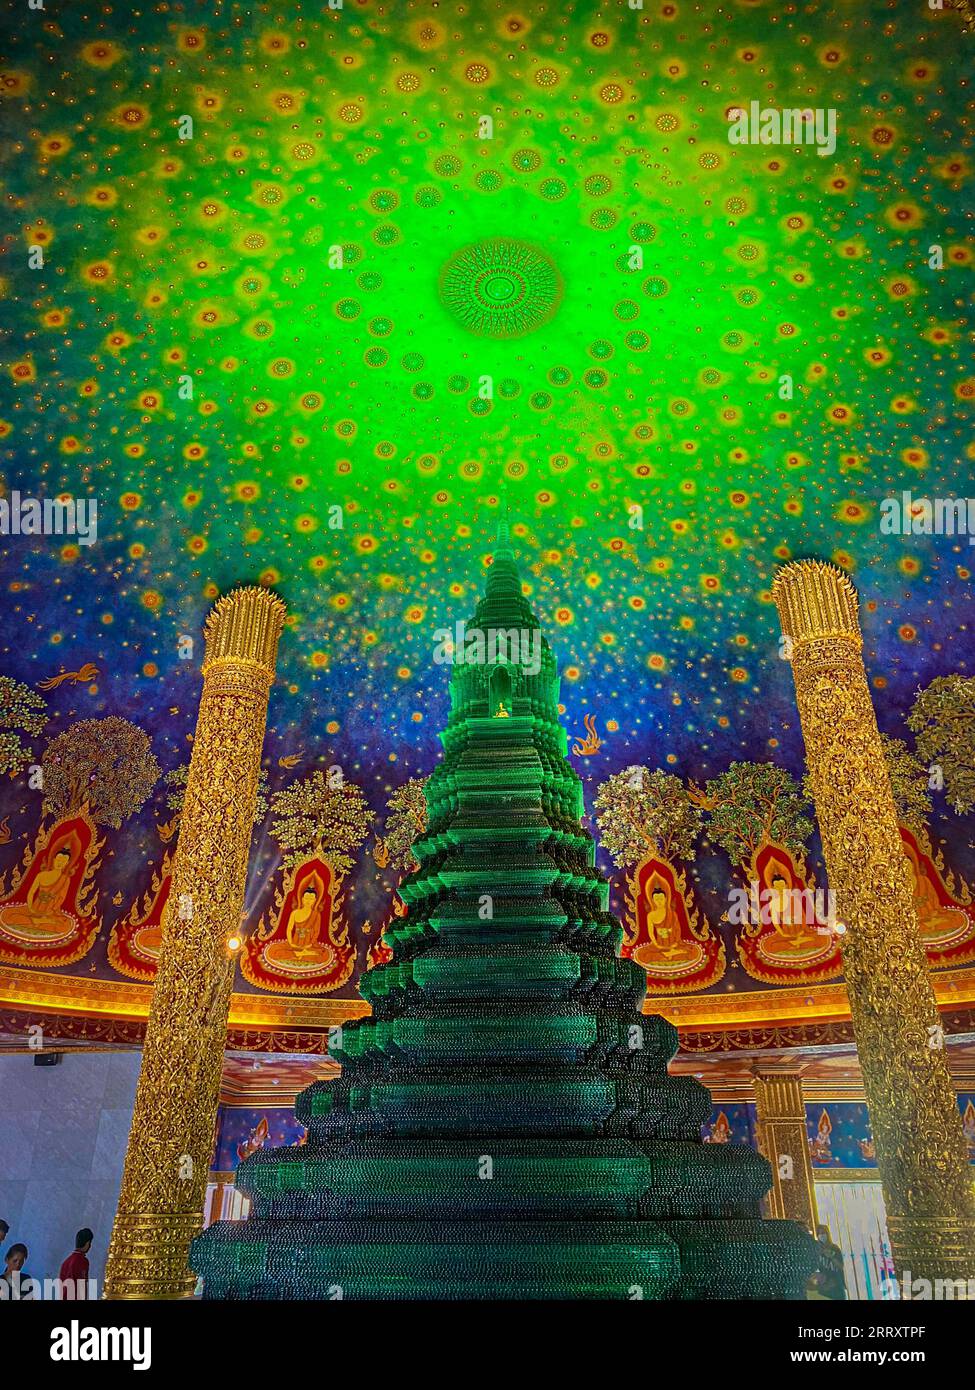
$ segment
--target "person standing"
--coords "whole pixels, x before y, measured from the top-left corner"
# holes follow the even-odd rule
[[[63,1300],[86,1299],[89,1273],[89,1262],[87,1257],[93,1240],[93,1232],[88,1228],[83,1228],[77,1232],[74,1251],[63,1261],[59,1273],[60,1295]]]
[[[27,1298],[33,1297],[28,1283],[29,1277],[23,1271],[28,1255],[27,1246],[21,1243],[14,1243],[6,1252],[4,1270],[0,1280],[6,1287],[0,1297],[7,1299],[18,1300],[24,1297],[24,1286],[27,1285]]]
[[[842,1252],[832,1241],[828,1227],[821,1224],[816,1227],[816,1236],[820,1249],[820,1263],[818,1271],[811,1277],[807,1286],[807,1299],[845,1301],[847,1297],[845,1286],[844,1264]]]

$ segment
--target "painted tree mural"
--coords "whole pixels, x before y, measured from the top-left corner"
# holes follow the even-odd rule
[[[932,802],[929,789],[929,770],[904,741],[881,734],[881,740],[892,787],[899,821],[915,834],[922,834],[932,813]]]
[[[383,836],[377,842],[375,853],[376,862],[382,867],[388,865],[404,875],[418,869],[418,862],[412,852],[413,845],[424,832],[427,824],[427,807],[424,791],[428,778],[411,778],[400,787],[394,790],[388,800]]]
[[[919,692],[906,722],[915,736],[918,756],[931,771],[938,770],[936,776],[943,786],[948,803],[958,815],[965,814],[975,806],[975,678],[954,674],[936,679]]]
[[[0,776],[15,777],[34,761],[32,739],[40,735],[48,719],[47,704],[43,697],[23,683],[8,676],[0,676]]]
[[[319,769],[272,795],[270,800],[271,822],[268,830],[284,851],[284,865],[288,868],[296,866],[309,855],[317,853],[328,857],[338,870],[346,874],[353,868],[355,854],[365,839],[376,815],[368,806],[361,788],[346,780],[339,769],[331,768],[326,771]]]
[[[763,843],[772,841],[782,844],[793,855],[801,856],[814,825],[806,813],[811,803],[800,783],[785,769],[771,763],[733,762],[726,772],[706,783],[704,789],[692,786],[690,794],[693,802],[709,813],[707,837],[724,850],[735,864],[746,864]]]
[[[58,818],[75,814],[86,806],[94,823],[119,828],[124,820],[141,809],[160,777],[160,767],[152,752],[150,738],[142,729],[120,717],[111,716],[98,720],[79,720],[47,743],[41,760],[45,814]]]
[[[671,774],[634,765],[612,776],[599,786],[594,805],[600,840],[618,867],[632,867],[650,851],[669,859],[689,859],[702,822],[701,812],[693,803],[681,779]]]

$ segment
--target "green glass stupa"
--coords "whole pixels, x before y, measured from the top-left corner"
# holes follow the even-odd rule
[[[769,1299],[799,1297],[817,1262],[815,1241],[794,1223],[761,1219],[758,1203],[771,1184],[767,1160],[746,1147],[703,1144],[700,1131],[712,1101],[695,1079],[667,1074],[678,1040],[672,1024],[640,1013],[646,979],[637,965],[618,956],[622,928],[608,912],[608,886],[595,867],[595,843],[584,829],[581,781],[567,762],[555,660],[524,597],[504,522],[462,661],[455,654],[443,758],[427,783],[428,825],[413,850],[420,867],[400,887],[408,912],[387,934],[394,957],[361,981],[373,1014],[342,1029],[339,1080],[316,1083],[298,1097],[296,1113],[308,1130],[306,1146],[258,1151],[237,1169],[236,1185],[252,1199],[248,1221],[214,1225],[193,1244],[192,1261],[209,1299]],[[469,644],[484,636],[483,660]]]

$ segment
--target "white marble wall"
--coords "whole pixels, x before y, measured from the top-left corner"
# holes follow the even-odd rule
[[[116,1053],[66,1053],[56,1067],[36,1067],[30,1054],[0,1055],[0,1215],[11,1227],[4,1247],[16,1241],[29,1246],[28,1271],[37,1278],[56,1277],[62,1260],[72,1251],[76,1230],[88,1225],[96,1235],[89,1258],[91,1275],[101,1283],[118,1195],[141,1058],[139,1051]]]

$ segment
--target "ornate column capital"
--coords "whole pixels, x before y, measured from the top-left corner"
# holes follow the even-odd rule
[[[847,575],[836,566],[816,559],[789,563],[777,571],[772,587],[772,596],[778,610],[783,633],[795,643],[833,638],[844,638],[862,646],[859,618],[859,601],[856,589]]]
[[[779,569],[772,584],[772,597],[778,611],[787,653],[796,670],[813,670],[829,666],[844,666],[855,672],[861,671],[862,636],[859,621],[859,602],[856,590],[848,576],[836,566],[815,559],[791,563]]]
[[[284,602],[271,591],[261,587],[252,586],[233,589],[217,601],[207,617],[204,628],[206,648],[203,666],[204,679],[211,677],[225,664],[252,664],[263,672],[269,680],[273,679],[278,645],[286,612]]]

